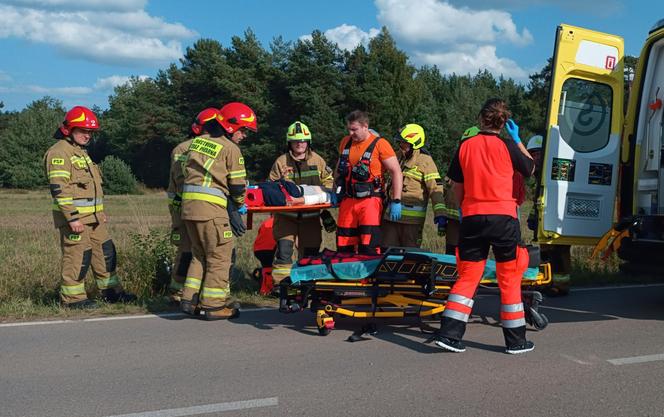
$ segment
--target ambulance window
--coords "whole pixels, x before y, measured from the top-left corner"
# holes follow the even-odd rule
[[[609,85],[573,78],[565,80],[563,85],[559,113],[559,126],[562,137],[576,152],[592,152],[604,148],[608,143],[610,134],[612,102],[612,89]]]

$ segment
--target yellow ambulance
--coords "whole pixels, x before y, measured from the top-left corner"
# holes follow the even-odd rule
[[[547,134],[544,141],[544,157],[536,204],[538,211],[538,239],[540,243],[575,245],[609,244],[617,235],[622,244],[617,253],[625,261],[659,263],[664,265],[664,105],[664,18],[650,30],[640,56],[631,89],[627,111],[623,115],[624,91],[624,46],[622,37],[567,25],[560,25],[557,29],[547,121]]]

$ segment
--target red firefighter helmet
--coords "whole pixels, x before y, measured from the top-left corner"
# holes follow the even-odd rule
[[[221,115],[220,123],[223,126],[227,133],[231,134],[243,127],[251,130],[255,132],[257,131],[257,122],[255,114],[251,108],[243,103],[236,102],[232,102],[225,105],[220,109]]]
[[[75,106],[66,113],[65,119],[60,127],[60,131],[66,136],[69,136],[73,128],[79,128],[93,130],[99,129],[99,124],[96,116],[89,108],[82,106]]]
[[[197,115],[194,122],[191,127],[192,131],[195,135],[201,134],[202,130],[204,124],[214,119],[221,123],[220,120],[220,112],[218,109],[210,107],[203,110]]]

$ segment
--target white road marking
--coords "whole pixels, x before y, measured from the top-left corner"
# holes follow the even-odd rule
[[[175,312],[171,313],[163,313],[153,314],[137,315],[119,316],[101,317],[81,319],[49,320],[43,321],[16,322],[10,323],[1,323],[0,328],[7,327],[18,327],[44,325],[77,323],[86,322],[97,322],[122,320],[145,319],[159,318],[180,317],[185,317],[185,314],[180,312]],[[241,309],[239,310],[243,313],[270,310],[276,310],[276,308],[262,307],[263,308]]]
[[[593,363],[591,362],[576,358],[570,355],[565,354],[561,354],[562,357],[578,364],[585,365],[593,365]]]
[[[652,354],[654,355],[649,355],[630,357],[612,359],[606,360],[610,363],[614,365],[623,365],[641,363],[657,361],[664,361],[664,354]]]
[[[266,398],[242,401],[211,404],[181,408],[158,410],[127,414],[108,416],[106,417],[175,417],[190,416],[220,412],[247,409],[274,406],[278,405],[278,397]]]

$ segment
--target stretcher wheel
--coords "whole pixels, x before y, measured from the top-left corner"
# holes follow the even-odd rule
[[[537,331],[542,330],[548,326],[549,321],[545,314],[539,312],[529,307],[526,311],[526,319],[527,323],[533,326]]]
[[[318,331],[320,336],[326,336],[334,329],[335,323],[333,317],[325,312],[324,310],[318,310],[316,313],[316,322]]]

